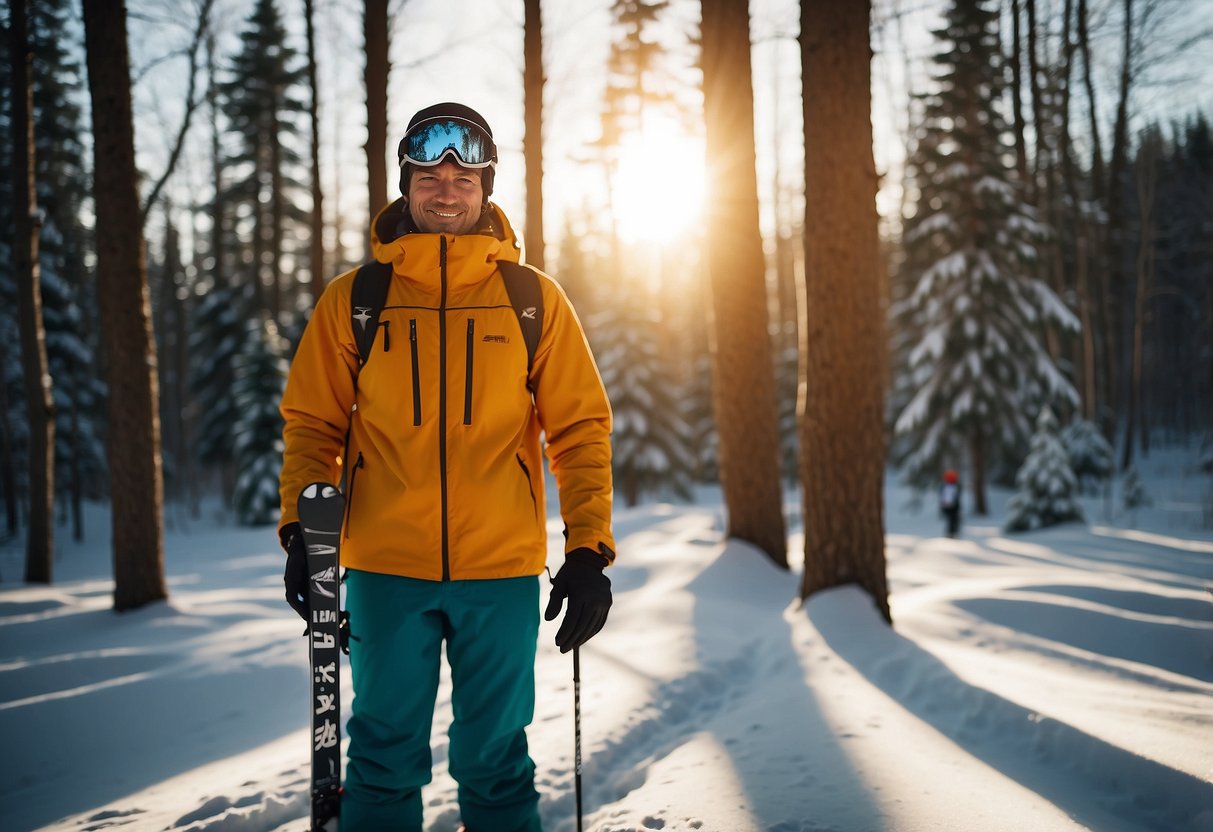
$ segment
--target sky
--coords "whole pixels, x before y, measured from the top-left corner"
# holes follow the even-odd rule
[[[887,550],[893,630],[859,589],[842,586],[797,603],[802,540],[795,495],[787,495],[793,570],[784,573],[746,544],[723,540],[719,490],[702,488],[692,504],[650,503],[615,512],[618,562],[610,571],[615,597],[607,627],[581,650],[584,821],[587,832],[1072,832],[1210,832],[1213,821],[1213,482],[1194,468],[1192,449],[1154,449],[1140,467],[1152,504],[1131,514],[1118,507],[1119,491],[1084,499],[1087,522],[1010,537],[1000,530],[1009,492],[992,491],[992,517],[967,517],[958,539],[947,539],[930,497],[886,484]],[[115,615],[104,512],[90,505],[87,543],[62,542],[53,587],[22,586],[20,541],[0,546],[0,727],[9,760],[0,789],[6,831],[178,830],[182,832],[304,832],[310,747],[307,644],[282,596],[282,558],[272,528],[239,529],[211,505],[197,521],[170,505],[165,551],[170,601]],[[555,622],[541,624],[535,721],[528,731],[546,832],[574,831],[572,666],[553,646]],[[449,678],[443,676],[432,740],[436,777],[423,793],[428,832],[455,832],[459,824],[454,784],[446,770],[446,729],[451,719]],[[550,559],[558,563],[559,527],[550,523]]]

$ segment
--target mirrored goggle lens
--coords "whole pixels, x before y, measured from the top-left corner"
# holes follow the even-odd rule
[[[454,153],[463,166],[477,168],[488,167],[496,162],[496,152],[494,143],[484,130],[473,124],[460,120],[451,119],[428,122],[417,127],[405,138],[406,148],[401,162],[408,161],[421,166],[437,165],[447,153]]]

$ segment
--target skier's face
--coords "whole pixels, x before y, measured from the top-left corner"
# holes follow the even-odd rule
[[[449,160],[432,167],[413,167],[408,194],[409,211],[418,229],[426,233],[467,234],[475,228],[480,218],[484,197],[480,171],[462,167]]]

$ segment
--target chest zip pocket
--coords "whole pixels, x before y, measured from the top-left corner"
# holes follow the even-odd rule
[[[470,425],[472,420],[472,408],[474,353],[474,319],[469,318],[467,325],[466,346],[465,391],[465,402],[463,424]]]
[[[419,363],[417,329],[417,322],[415,318],[410,320],[409,334],[411,353],[411,366],[413,401],[413,423],[415,427],[421,425],[421,396],[419,372]]]

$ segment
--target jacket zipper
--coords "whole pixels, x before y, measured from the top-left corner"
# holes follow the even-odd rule
[[[441,290],[439,312],[440,368],[438,432],[440,475],[442,581],[450,581],[448,503],[447,462],[446,434],[447,418],[446,412],[447,394],[446,308],[448,289],[447,258],[447,241],[444,234],[440,238],[440,282]]]
[[[359,451],[356,461],[351,469],[349,483],[346,496],[345,515],[343,525],[343,539],[348,539],[350,535],[350,519],[357,473],[364,465],[362,453]]]
[[[381,321],[380,325],[383,330],[383,348],[384,352],[390,351],[390,340],[389,333],[390,321]]]
[[[415,427],[421,425],[421,397],[419,373],[419,362],[416,318],[410,320],[410,331],[409,335],[411,348],[411,364],[413,391],[413,423]]]
[[[463,424],[470,425],[472,420],[473,365],[474,347],[474,319],[469,318],[467,325],[466,348],[465,389],[465,400]]]

